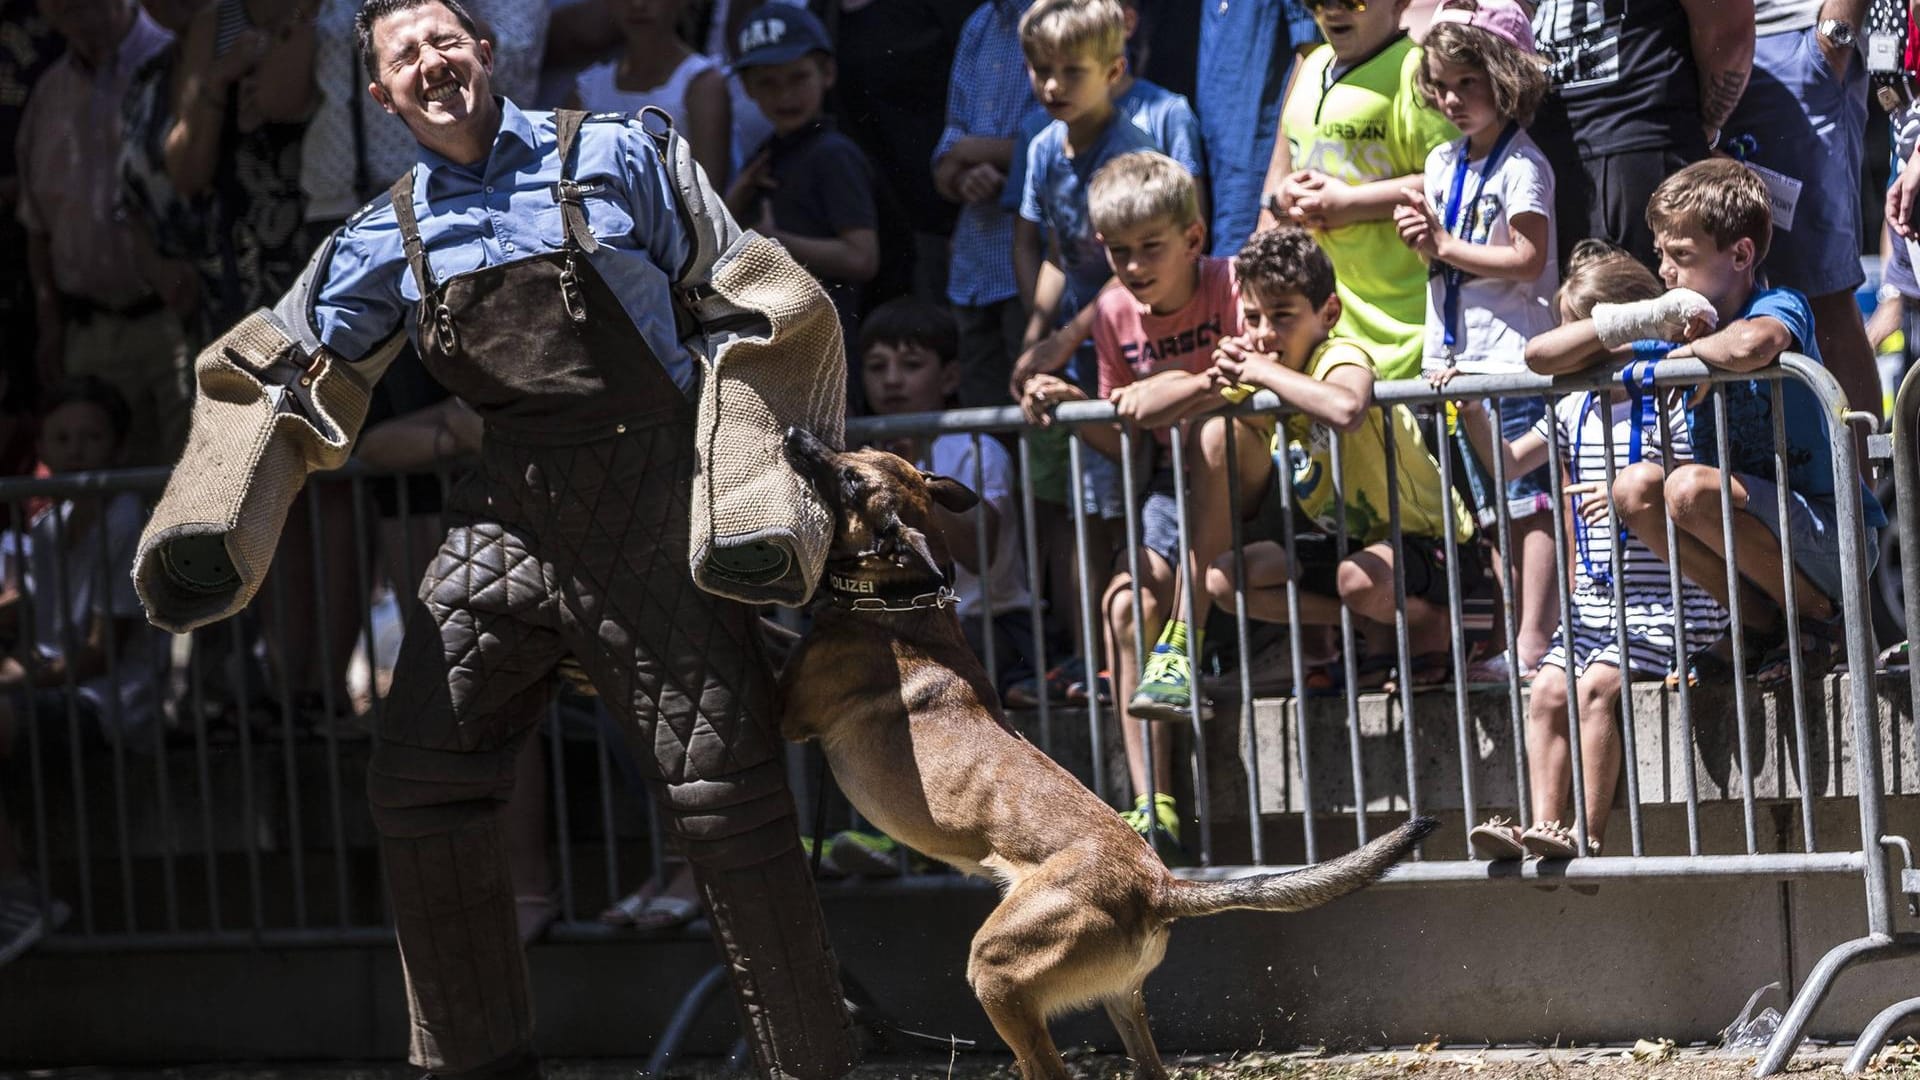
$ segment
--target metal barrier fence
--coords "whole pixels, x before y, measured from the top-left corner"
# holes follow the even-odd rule
[[[432,516],[415,514],[407,481],[356,468],[316,482],[290,524],[311,555],[301,573],[280,564],[246,617],[169,644],[106,635],[97,648],[110,675],[124,665],[126,647],[166,649],[154,697],[171,701],[174,715],[133,739],[85,745],[80,688],[70,674],[56,687],[65,714],[48,721],[45,696],[25,695],[25,757],[0,776],[25,832],[45,908],[71,898],[75,918],[47,947],[97,950],[341,943],[389,938],[379,867],[358,784],[367,739],[346,718],[378,719],[381,641],[373,604],[383,566],[395,589],[410,590],[421,568],[410,538],[435,535]],[[1340,740],[1308,699],[1303,634],[1288,634],[1290,695],[1256,696],[1246,557],[1249,542],[1238,439],[1224,438],[1231,541],[1221,555],[1241,662],[1221,696],[1237,713],[1246,837],[1228,837],[1208,770],[1209,724],[1200,692],[1189,711],[1187,779],[1194,797],[1196,876],[1229,876],[1332,855],[1369,838],[1371,813],[1420,813],[1443,799],[1421,739],[1438,735],[1458,769],[1457,811],[1463,825],[1510,806],[1529,825],[1527,699],[1516,669],[1501,690],[1504,730],[1477,728],[1470,690],[1461,540],[1443,528],[1452,730],[1421,731],[1413,677],[1401,678],[1392,699],[1362,693],[1355,614],[1342,604],[1338,618]],[[1731,852],[1706,852],[1694,758],[1696,693],[1684,677],[1674,686],[1679,791],[1685,850],[1659,851],[1647,833],[1636,743],[1635,691],[1626,685],[1618,701],[1630,855],[1495,863],[1476,858],[1465,840],[1395,870],[1386,885],[1479,880],[1862,876],[1869,933],[1827,955],[1789,1009],[1759,1074],[1780,1068],[1837,971],[1855,958],[1915,952],[1920,936],[1893,931],[1887,847],[1907,844],[1887,834],[1874,678],[1845,679],[1859,834],[1816,829],[1814,751],[1807,708],[1818,674],[1803,670],[1799,621],[1785,619],[1794,795],[1782,762],[1770,794],[1755,785],[1760,700],[1733,693],[1742,843]],[[623,748],[590,708],[556,708],[544,739],[560,936],[606,934],[590,912],[662,868],[661,836]],[[1064,431],[1077,610],[1050,614],[1077,638],[1092,691],[1085,705],[1086,780],[1109,803],[1125,785],[1109,776],[1109,742],[1124,701],[1103,702],[1092,674],[1109,612],[1101,597],[1109,577],[1083,478],[1091,460],[1079,430],[1114,420],[1107,403],[1062,404],[1053,419]],[[1410,408],[1429,433],[1442,491],[1455,487],[1444,401],[1581,396],[1622,385],[1614,372],[1562,377],[1462,376],[1440,392],[1421,382],[1379,382],[1369,412],[1380,417],[1394,609],[1405,614],[1409,595],[1393,410]],[[1831,437],[1835,477],[1858,474],[1850,414],[1834,379],[1817,363],[1789,354],[1778,368],[1737,376],[1682,359],[1641,368],[1632,384],[1646,394],[1709,385],[1719,461],[1730,461],[1726,382],[1769,379],[1779,517],[1789,516],[1782,378],[1811,389]],[[70,595],[63,515],[28,520],[30,500],[152,499],[165,470],[0,481],[12,534],[8,584],[17,584],[24,549],[51,540],[53,580],[22,589],[20,649],[35,652],[33,603]],[[849,441],[958,436],[969,440],[975,489],[988,486],[988,441],[1011,436],[1020,476],[1031,478],[1049,439],[1011,407],[852,420]],[[1046,691],[1050,659],[1040,506],[1030,481],[1018,484],[1017,553],[1025,559],[1025,650],[1040,687],[1030,726],[1042,750],[1068,753],[1065,706]],[[1874,670],[1860,487],[1842,481],[1835,490],[1845,666],[1856,675]],[[1188,460],[1204,429],[1293,412],[1267,392],[1227,414],[1190,421],[1167,445],[1180,553],[1193,549]],[[1568,478],[1558,440],[1548,439],[1550,514],[1562,635],[1575,640]],[[1568,693],[1566,723],[1575,846],[1590,855],[1581,727],[1615,719],[1582,715],[1580,693]],[[1513,524],[1506,498],[1494,498],[1498,607],[1508,655],[1516,653]],[[1126,498],[1120,524],[1133,613],[1143,611],[1140,499]],[[1002,682],[993,574],[982,572],[975,630],[991,679]],[[1761,850],[1760,800],[1798,807],[1799,851]],[[1748,681],[1739,567],[1726,560],[1735,690]],[[1918,481],[1910,430],[1920,399],[1908,383],[1895,426],[1900,490]],[[90,573],[106,597],[124,580],[123,539],[108,536]],[[1287,566],[1299,566],[1293,487],[1273,485]],[[1511,743],[1512,801],[1476,780],[1503,738]],[[1372,786],[1366,742],[1389,743],[1397,720],[1399,776]],[[1271,859],[1263,819],[1279,816],[1299,825],[1294,859]],[[1156,746],[1179,727],[1135,721],[1152,808]],[[1315,428],[1330,450],[1334,500],[1345,505],[1347,435]],[[1181,615],[1195,627],[1215,595],[1196,586],[1182,557]],[[1665,513],[1669,600],[1683,611],[1678,529]],[[297,660],[318,662],[318,707],[304,710],[289,672]],[[365,670],[365,700],[342,702],[333,673],[347,669],[344,647]],[[1148,435],[1122,430],[1121,488],[1140,490],[1135,450]],[[1863,1036],[1859,1064],[1897,1018],[1920,1009],[1918,998],[1887,1010]],[[1409,677],[1417,664],[1405,617],[1393,626],[1392,663]],[[1617,648],[1627,656],[1625,573],[1611,574]],[[796,750],[791,771],[804,813],[820,799]],[[1609,567],[1623,565],[1622,518],[1608,499]],[[1920,564],[1907,560],[1908,620],[1920,622]],[[1284,607],[1297,627],[1304,597],[1296,574],[1284,580]],[[1613,423],[1603,422],[1606,491],[1616,482]],[[1913,499],[1899,499],[1902,537],[1920,536]],[[289,655],[305,618],[316,626],[311,653]],[[1344,741],[1345,769],[1324,770],[1316,757]],[[55,624],[70,657],[83,643],[70,619]],[[976,515],[977,550],[1007,552]],[[1673,446],[1673,416],[1656,407],[1659,445]],[[121,695],[103,698],[103,726],[117,731]],[[1149,651],[1143,619],[1128,626],[1137,659]],[[1351,551],[1344,515],[1334,522],[1334,556]],[[1676,625],[1681,656],[1710,644]],[[1795,567],[1792,532],[1782,529],[1781,565]],[[1725,514],[1720,540],[1733,551],[1737,521]],[[1503,458],[1490,467],[1495,492],[1507,488]],[[1731,480],[1721,470],[1719,505],[1732,506]],[[1900,891],[1920,889],[1908,855]],[[372,543],[383,520],[399,542]],[[391,483],[383,512],[371,488]],[[1661,454],[1666,477],[1683,463]]]

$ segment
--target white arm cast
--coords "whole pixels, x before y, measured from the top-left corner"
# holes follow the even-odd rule
[[[1679,341],[1690,322],[1703,319],[1709,329],[1717,325],[1717,315],[1711,301],[1691,289],[1673,288],[1658,298],[1621,304],[1595,304],[1591,315],[1598,338],[1607,348],[1617,348],[1642,340]]]

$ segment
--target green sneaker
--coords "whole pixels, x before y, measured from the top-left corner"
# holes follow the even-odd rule
[[[830,866],[839,874],[847,876],[892,877],[900,874],[900,845],[884,833],[847,830],[836,834],[829,840],[826,853],[823,858],[823,868]]]
[[[1141,676],[1141,682],[1128,706],[1128,713],[1136,718],[1169,723],[1184,723],[1190,719],[1193,700],[1193,677],[1191,663],[1186,653],[1158,644],[1150,654]],[[1210,707],[1203,697],[1200,702],[1202,720],[1210,717]]]
[[[1144,837],[1152,830],[1162,831],[1178,843],[1181,821],[1175,799],[1170,793],[1159,792],[1154,795],[1154,811],[1150,814],[1147,808],[1147,797],[1143,795],[1137,798],[1134,808],[1121,815],[1133,829]]]
[[[1123,820],[1145,839],[1167,865],[1179,865],[1187,861],[1187,853],[1180,841],[1181,818],[1174,797],[1166,792],[1155,793],[1153,811],[1148,811],[1146,796],[1138,797],[1134,809],[1122,813]]]

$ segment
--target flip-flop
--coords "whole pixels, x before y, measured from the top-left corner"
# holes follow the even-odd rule
[[[515,895],[517,931],[523,946],[538,941],[558,918],[559,910],[552,896],[544,894]]]
[[[1841,618],[1824,621],[1803,618],[1799,622],[1799,656],[1807,678],[1817,679],[1831,671],[1843,656],[1837,631],[1841,630]],[[1764,689],[1777,689],[1791,686],[1793,653],[1785,639],[1783,630],[1782,639],[1766,650],[1753,676],[1756,685]]]
[[[1662,683],[1667,690],[1678,690],[1683,679],[1689,689],[1698,689],[1704,682],[1730,683],[1735,672],[1730,661],[1709,649],[1696,652],[1688,655],[1684,668],[1677,667],[1669,672]]]
[[[674,928],[690,922],[700,914],[701,907],[698,901],[658,892],[655,882],[649,881],[646,885],[612,904],[600,914],[599,921],[606,925],[644,931],[655,931]]]
[[[1732,637],[1730,632],[1706,648],[1689,654],[1685,668],[1670,671],[1664,681],[1665,689],[1677,690],[1683,674],[1691,690],[1710,680],[1722,685],[1731,685],[1735,672],[1731,657],[1722,653],[1723,648],[1730,652]],[[1741,635],[1745,650],[1745,664],[1749,678],[1753,678],[1769,653],[1784,641],[1784,627],[1762,632],[1748,628]]]
[[[1910,668],[1910,643],[1905,640],[1881,650],[1876,659],[1876,668],[1890,674],[1907,672]]]

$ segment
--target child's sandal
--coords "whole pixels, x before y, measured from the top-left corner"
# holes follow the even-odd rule
[[[1542,859],[1571,859],[1579,854],[1574,835],[1556,820],[1538,821],[1522,833],[1522,843],[1528,853]]]
[[[1523,831],[1511,820],[1496,814],[1471,830],[1469,835],[1470,845],[1477,856],[1488,861],[1507,861],[1523,859],[1528,853],[1523,841]]]

